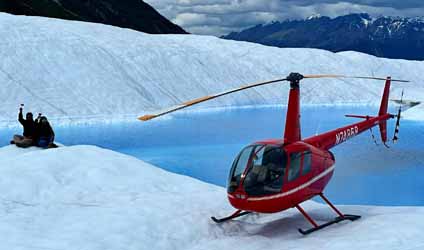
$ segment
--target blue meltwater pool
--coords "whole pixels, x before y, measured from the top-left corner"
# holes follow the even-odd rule
[[[186,175],[214,184],[225,186],[232,161],[243,147],[258,140],[273,138],[281,138],[283,134],[286,108],[278,107],[234,109],[221,111],[177,113],[170,119],[160,119],[142,123],[138,121],[109,124],[62,126],[56,127],[57,141],[66,145],[91,144],[129,154],[167,170]],[[402,120],[398,143],[387,149],[382,145],[375,145],[368,131],[336,147],[332,150],[336,158],[336,171],[326,190],[327,196],[337,204],[401,205],[424,205],[424,123]],[[358,119],[345,118],[343,114],[377,114],[377,107],[338,107],[312,106],[302,108],[302,137],[304,138],[358,121]],[[17,129],[0,129],[0,143],[4,145],[8,144],[11,134],[21,132]],[[395,120],[389,120],[388,137],[392,137]],[[379,141],[379,130],[375,128],[373,133]]]

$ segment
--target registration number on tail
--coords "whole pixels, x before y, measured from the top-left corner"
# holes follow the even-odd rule
[[[355,126],[350,128],[349,128],[340,132],[336,134],[336,140],[335,144],[337,144],[341,143],[358,134],[359,130],[357,126]]]

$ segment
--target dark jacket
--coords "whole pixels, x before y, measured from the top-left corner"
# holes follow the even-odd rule
[[[35,134],[34,138],[36,141],[45,140],[50,141],[48,142],[53,142],[54,140],[55,135],[53,130],[51,126],[48,122],[42,123],[40,120],[42,119],[36,119],[35,126]]]
[[[23,117],[23,116],[22,112],[19,112],[18,121],[22,124],[23,128],[23,136],[33,138],[35,134],[35,124],[33,120],[25,120]]]

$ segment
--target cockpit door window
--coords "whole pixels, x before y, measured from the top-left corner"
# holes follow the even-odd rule
[[[303,162],[302,175],[305,175],[309,173],[311,169],[312,154],[311,151],[304,151],[303,154]]]
[[[302,153],[298,152],[299,153],[291,153],[290,156],[290,168],[288,174],[288,180],[289,182],[294,180],[299,177],[300,174],[301,162]]]
[[[255,153],[250,157],[252,157],[250,165],[248,168],[243,184],[245,190],[247,194],[257,196],[276,193],[280,192],[282,188],[285,172],[285,167],[287,159],[285,151],[282,148],[274,146],[267,146],[259,145],[254,150]]]

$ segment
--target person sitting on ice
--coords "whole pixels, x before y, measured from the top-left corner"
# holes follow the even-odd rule
[[[55,134],[50,124],[45,116],[40,115],[36,120],[35,139],[36,137],[35,145],[42,148],[53,148],[58,147],[54,143]]]
[[[21,124],[23,127],[23,135],[14,135],[13,139],[10,144],[14,144],[19,147],[26,148],[32,146],[34,142],[35,127],[35,123],[33,119],[33,116],[31,112],[26,113],[26,119],[23,118],[23,106],[22,104],[19,110],[18,120]]]

